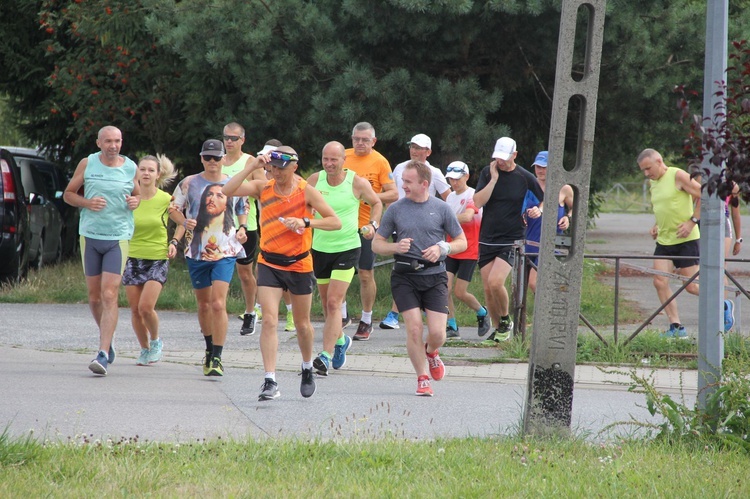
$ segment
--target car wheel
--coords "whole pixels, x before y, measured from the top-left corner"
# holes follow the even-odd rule
[[[0,283],[9,284],[7,285],[13,286],[19,283],[24,274],[23,264],[23,260],[20,254],[16,253],[12,258],[12,260],[9,266],[10,272],[0,275]]]
[[[44,236],[42,235],[39,240],[39,246],[37,252],[36,258],[31,262],[31,268],[37,271],[41,269],[44,264]]]
[[[52,263],[56,264],[61,262],[63,257],[63,239],[61,234],[59,237],[58,235],[57,248],[55,254],[55,256]]]

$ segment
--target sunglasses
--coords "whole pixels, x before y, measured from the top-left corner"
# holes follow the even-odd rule
[[[227,135],[223,135],[223,139],[226,140],[228,140],[234,142],[239,141],[244,136]]]
[[[213,161],[216,162],[221,162],[221,161],[223,157],[221,156],[207,155],[203,155],[202,158],[207,162]]]
[[[447,173],[455,172],[459,173],[463,173],[463,174],[467,173],[463,167],[447,167],[446,172]]]
[[[284,153],[276,151],[272,151],[270,154],[270,158],[274,160],[280,160],[286,162],[294,161],[298,161],[299,157],[295,154]]]

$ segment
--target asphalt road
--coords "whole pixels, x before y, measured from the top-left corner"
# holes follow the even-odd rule
[[[240,337],[238,320],[230,317],[230,332],[224,356],[226,375],[222,378],[202,377],[200,363],[204,346],[194,313],[160,312],[166,359],[148,368],[134,365],[139,348],[129,324],[129,311],[122,308],[116,338],[118,357],[106,377],[93,376],[86,368],[97,346],[96,328],[86,305],[53,305],[1,304],[0,311],[0,420],[13,436],[32,432],[39,437],[58,440],[107,439],[132,439],[155,441],[191,441],[224,437],[261,439],[283,437],[338,439],[373,439],[389,437],[416,439],[517,434],[522,420],[527,365],[523,364],[471,363],[466,358],[497,357],[496,349],[444,347],[441,352],[447,364],[446,379],[434,383],[434,398],[415,397],[416,380],[405,354],[404,330],[386,331],[377,330],[369,342],[354,342],[346,368],[316,382],[319,390],[309,400],[300,397],[298,373],[300,358],[293,335],[279,330],[280,345],[278,377],[282,398],[271,402],[257,402],[263,375],[257,336]],[[644,397],[626,390],[627,376],[608,376],[592,366],[578,366],[571,427],[575,434],[596,440],[618,434],[632,434],[633,426],[608,426],[628,420],[655,421],[644,408]],[[586,248],[588,252],[650,254],[654,245],[646,231],[652,220],[651,216],[603,215],[588,233]],[[695,373],[672,370],[654,371],[664,390],[682,394],[690,406],[695,398]],[[628,299],[651,306],[656,296],[648,276],[633,284],[624,278],[623,291]],[[681,298],[680,305],[685,318],[697,307]],[[321,324],[316,324],[316,350],[320,348]]]

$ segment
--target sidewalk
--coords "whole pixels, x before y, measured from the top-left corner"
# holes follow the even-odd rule
[[[522,420],[528,368],[526,363],[498,363],[489,359],[498,355],[498,349],[447,346],[440,350],[448,372],[443,380],[433,383],[434,398],[415,397],[416,379],[406,354],[403,330],[387,331],[376,329],[369,342],[354,342],[344,369],[316,378],[317,392],[307,400],[299,394],[299,352],[292,334],[280,331],[277,376],[282,397],[272,402],[257,401],[263,377],[258,335],[239,336],[240,321],[230,319],[230,333],[223,357],[226,375],[220,379],[202,376],[203,344],[194,313],[160,312],[165,350],[164,361],[145,367],[134,365],[139,349],[129,325],[129,311],[122,308],[116,337],[117,359],[106,377],[95,376],[87,369],[95,348],[94,324],[86,305],[50,305],[4,304],[0,306],[0,400],[0,419],[12,436],[32,433],[38,438],[79,442],[98,439],[185,442],[219,438],[379,439],[384,438],[424,439],[480,437],[517,434]],[[660,423],[646,411],[644,395],[627,392],[628,368],[621,374],[608,374],[594,366],[577,366],[572,416],[573,434],[596,440],[634,434],[635,427],[616,425],[629,420]],[[656,387],[690,406],[695,403],[696,371],[639,369],[639,375],[652,375]],[[315,351],[319,350],[321,324],[317,322]]]

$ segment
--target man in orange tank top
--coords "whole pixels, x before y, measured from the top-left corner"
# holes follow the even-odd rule
[[[281,146],[275,150],[257,157],[248,163],[244,169],[229,180],[223,189],[226,195],[250,196],[260,200],[260,254],[258,258],[258,293],[263,314],[260,343],[265,372],[264,382],[259,397],[261,401],[272,400],[280,396],[275,374],[278,346],[278,310],[282,294],[286,289],[290,292],[299,348],[302,355],[302,372],[300,391],[304,398],[312,396],[316,389],[313,371],[313,343],[314,333],[310,320],[310,312],[314,282],[311,252],[312,228],[320,230],[337,230],[341,228],[341,222],[329,205],[324,200],[321,193],[295,174],[298,167],[298,157],[295,150],[287,146]],[[269,166],[270,180],[258,180],[244,181],[253,171]],[[323,218],[312,218],[312,209]]]

